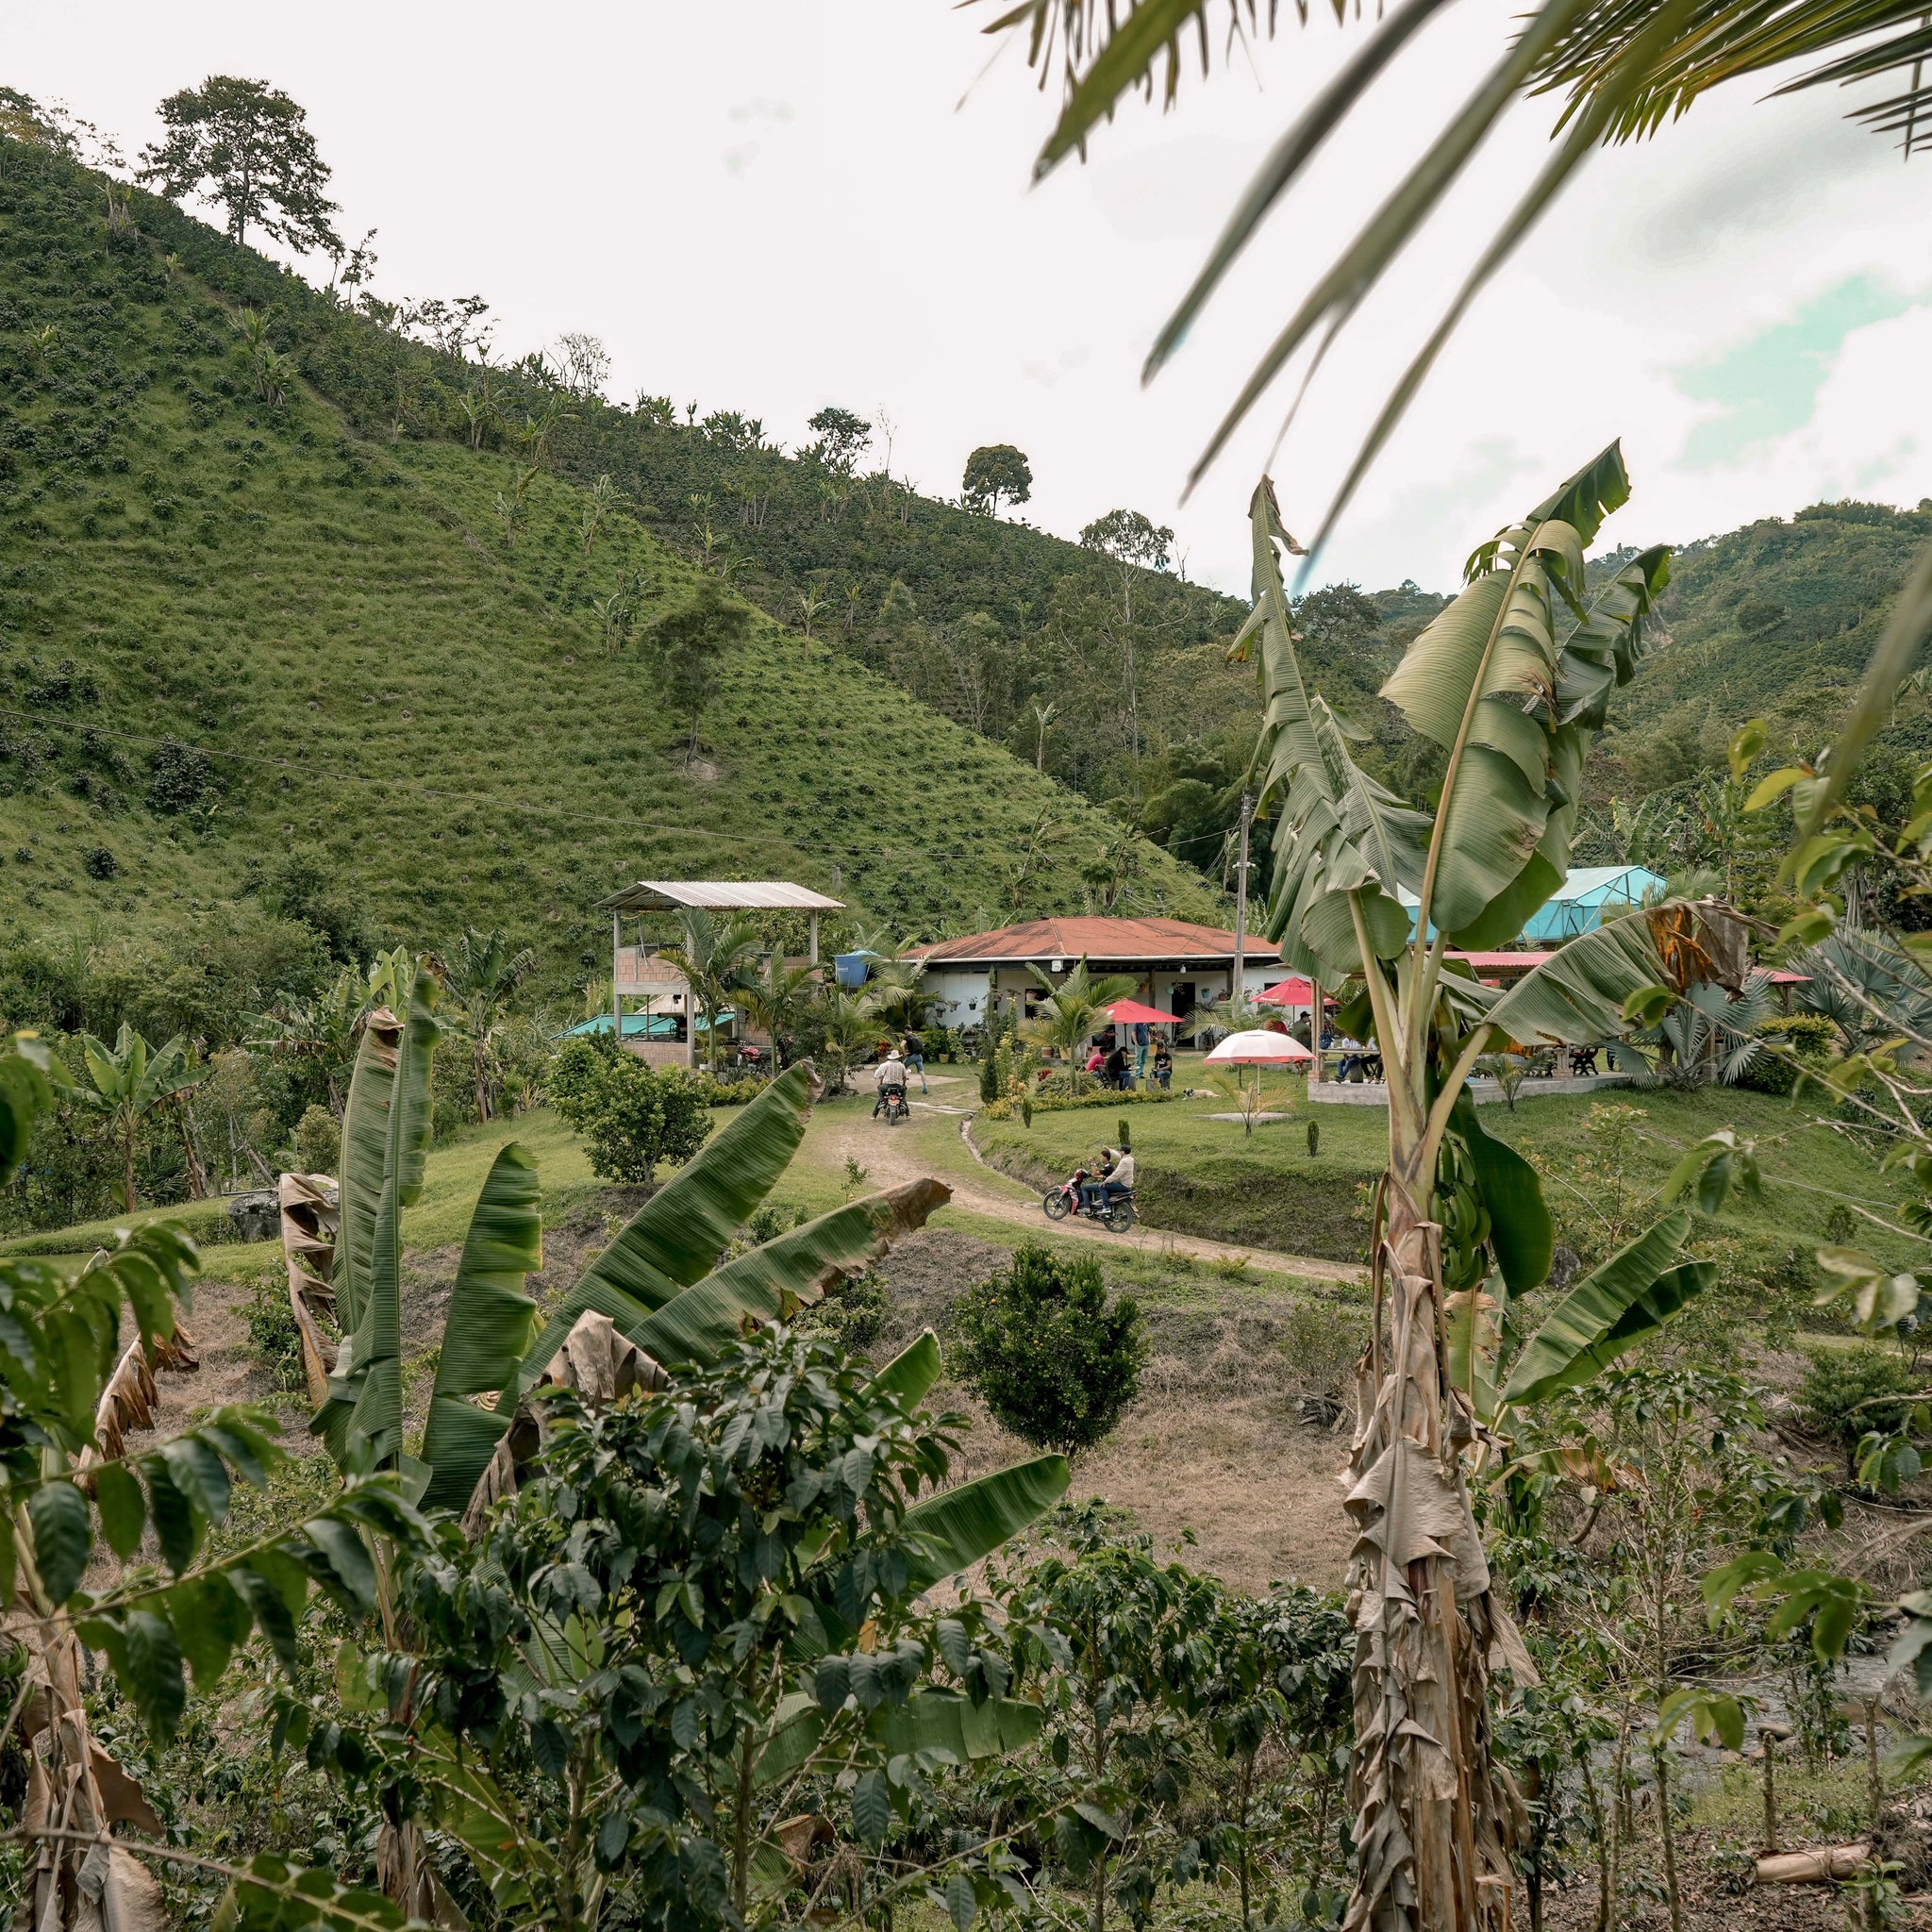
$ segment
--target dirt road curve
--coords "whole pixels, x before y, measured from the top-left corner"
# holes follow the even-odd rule
[[[969,1160],[935,1161],[931,1129],[903,1137],[857,1113],[840,1120],[821,1146],[837,1159],[855,1158],[869,1171],[872,1185],[885,1188],[932,1173],[952,1188],[955,1208],[1043,1233],[1050,1225],[1058,1235],[1160,1253],[1173,1252],[1213,1262],[1242,1256],[1254,1269],[1316,1279],[1359,1283],[1365,1271],[1350,1264],[1209,1241],[1140,1225],[1123,1237],[1084,1220],[1046,1223],[1037,1191],[986,1165],[968,1134],[970,1117],[966,1110],[914,1097],[914,1123],[939,1116],[958,1119],[959,1142]]]

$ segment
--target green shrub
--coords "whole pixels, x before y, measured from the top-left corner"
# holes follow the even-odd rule
[[[1035,1446],[1072,1455],[1103,1440],[1137,1393],[1149,1345],[1136,1303],[1124,1298],[1109,1303],[1097,1259],[1086,1256],[1063,1260],[1042,1245],[1027,1242],[1013,1251],[1010,1267],[971,1289],[957,1306],[949,1366],[958,1379],[980,1395],[998,1423]]]
[[[1906,1360],[1892,1349],[1867,1343],[1847,1347],[1809,1351],[1809,1365],[1798,1394],[1798,1406],[1807,1422],[1844,1452],[1848,1475],[1856,1477],[1858,1442],[1870,1431],[1895,1432],[1906,1425],[1911,1404],[1881,1399],[1911,1392],[1915,1382]]]
[[[867,1354],[884,1330],[888,1306],[884,1278],[871,1273],[846,1279],[827,1291],[824,1301],[800,1315],[800,1325],[824,1334],[849,1354]]]
[[[694,1155],[712,1128],[704,1083],[679,1068],[655,1070],[632,1053],[618,1051],[609,1041],[580,1037],[567,1041],[552,1062],[548,1088],[558,1112],[585,1139],[592,1172],[605,1180],[647,1185],[660,1161],[680,1163]]]
[[[341,1126],[328,1107],[312,1103],[298,1120],[293,1138],[294,1165],[302,1173],[333,1174],[337,1167],[341,1145]]]
[[[280,1270],[256,1276],[251,1283],[249,1297],[241,1309],[248,1336],[249,1350],[269,1373],[276,1390],[288,1392],[299,1392],[307,1386],[300,1335],[290,1302],[286,1283]]]
[[[732,1080],[715,1078],[706,1072],[694,1076],[704,1094],[706,1105],[712,1108],[744,1105],[756,1098],[769,1082],[765,1076],[758,1074],[747,1074]]]
[[[1799,1066],[1823,1070],[1835,1057],[1839,1033],[1834,1023],[1821,1014],[1796,1013],[1767,1020],[1757,1030],[1767,1041],[1789,1042],[1797,1064],[1781,1053],[1760,1055],[1736,1084],[1750,1091],[1782,1096],[1791,1093],[1799,1076]]]
[[[1112,1107],[1163,1104],[1186,1098],[1184,1094],[1158,1090],[1137,1090],[1126,1092],[1104,1091],[1083,1092],[1077,1096],[1047,1088],[1034,1091],[1024,1098],[1034,1112],[1101,1108]],[[991,1122],[1009,1120],[1019,1115],[1021,1104],[1010,1098],[999,1098],[980,1108],[981,1117]]]

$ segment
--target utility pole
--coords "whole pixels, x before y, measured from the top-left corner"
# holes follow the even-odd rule
[[[1243,986],[1250,829],[1253,812],[1253,795],[1243,791],[1239,825],[1239,848],[1236,926],[1233,972],[1229,997],[1238,1002],[1242,998]]]

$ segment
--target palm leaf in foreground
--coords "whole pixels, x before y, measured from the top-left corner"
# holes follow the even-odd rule
[[[583,1311],[607,1313],[625,1334],[712,1270],[719,1254],[774,1186],[801,1142],[817,1086],[810,1063],[800,1062],[774,1080],[652,1198],[585,1273],[548,1321],[520,1372],[519,1391],[531,1387]]]
[[[514,1400],[487,1411],[467,1399],[512,1386],[529,1341],[537,1306],[523,1287],[527,1274],[541,1265],[541,1191],[535,1160],[514,1141],[501,1149],[485,1182],[471,1221],[449,1305],[422,1456],[434,1472],[424,1498],[426,1507],[460,1509],[475,1483],[469,1466],[481,1471],[508,1425]]]
[[[882,1256],[894,1241],[917,1228],[952,1196],[946,1185],[927,1177],[850,1203],[744,1254],[682,1292],[630,1332],[628,1338],[667,1369],[710,1360],[741,1332],[747,1318],[762,1323],[789,1319],[798,1307],[817,1302],[831,1286]]]
[[[1714,1262],[1674,1263],[1690,1230],[1689,1215],[1679,1212],[1668,1215],[1575,1285],[1549,1315],[1516,1361],[1502,1394],[1506,1403],[1536,1402],[1562,1389],[1586,1383],[1612,1359],[1653,1333],[1715,1279]]]
[[[329,1397],[310,1424],[339,1463],[347,1459],[359,1440],[380,1464],[402,1454],[403,1413],[400,1349],[401,1208],[420,1196],[430,1127],[431,1063],[440,1030],[433,1014],[440,985],[428,969],[417,970],[409,993],[408,1016],[393,1028],[386,1096],[381,1117],[383,1146],[372,1215],[368,1199],[359,1199],[355,1227],[369,1214],[366,1274],[361,1280],[358,1317],[341,1345],[329,1383]],[[359,1188],[361,1176],[345,1174],[342,1191],[344,1234],[351,1224],[347,1210],[352,1178]],[[361,1124],[365,1138],[375,1133],[374,1108]],[[344,1166],[360,1154],[349,1146],[345,1133]],[[371,1020],[370,1033],[376,1033],[379,1014]]]

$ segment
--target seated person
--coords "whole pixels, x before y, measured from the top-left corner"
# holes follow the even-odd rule
[[[1170,1046],[1163,1041],[1156,1046],[1153,1060],[1153,1078],[1163,1091],[1170,1090],[1173,1073],[1173,1056]]]

